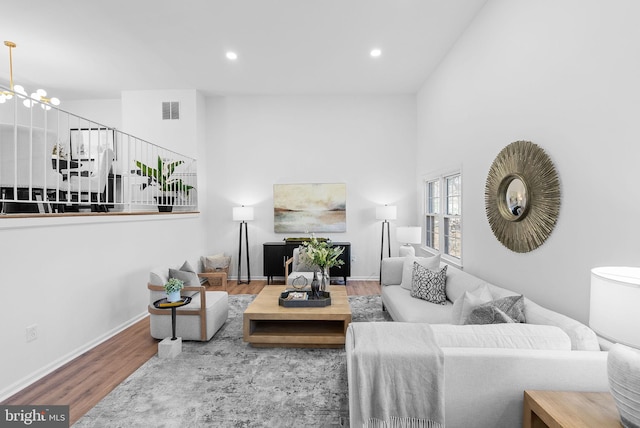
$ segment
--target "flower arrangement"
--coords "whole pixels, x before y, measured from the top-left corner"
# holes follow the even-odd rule
[[[334,247],[327,241],[319,241],[314,236],[308,241],[303,243],[305,250],[301,255],[307,263],[317,265],[321,271],[328,269],[334,266],[340,266],[344,264],[344,261],[339,259],[339,257],[344,251],[344,247]]]
[[[166,284],[164,285],[165,291],[167,294],[182,290],[184,286],[184,282],[182,280],[175,278],[170,278]]]

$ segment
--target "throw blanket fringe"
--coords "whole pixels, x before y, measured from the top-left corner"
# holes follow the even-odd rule
[[[391,417],[389,423],[375,418],[371,418],[364,423],[364,428],[444,428],[444,425],[435,421],[415,418],[409,418]]]
[[[354,339],[353,364],[357,380],[354,386],[358,392],[359,412],[366,428],[443,428],[445,423],[444,410],[444,358],[441,350],[435,342],[433,331],[429,325],[420,323],[395,323],[353,323],[349,326]]]

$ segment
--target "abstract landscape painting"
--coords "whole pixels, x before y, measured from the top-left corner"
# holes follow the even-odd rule
[[[316,183],[314,184],[274,184],[274,232],[282,233],[300,232],[304,233],[321,232],[346,232],[346,183]]]

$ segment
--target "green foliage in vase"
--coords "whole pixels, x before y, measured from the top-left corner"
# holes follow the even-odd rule
[[[170,278],[166,284],[164,285],[165,291],[168,294],[176,291],[180,291],[184,287],[184,283],[182,280],[175,278]]]
[[[328,269],[335,266],[342,266],[345,262],[338,257],[344,252],[344,247],[335,247],[328,241],[319,241],[317,238],[313,237],[308,241],[303,243],[305,251],[301,251],[301,256],[308,264],[317,265],[321,270]]]

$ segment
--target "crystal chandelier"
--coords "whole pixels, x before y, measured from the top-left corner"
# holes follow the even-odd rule
[[[35,92],[28,95],[24,87],[20,85],[14,85],[12,65],[12,49],[16,47],[16,43],[9,41],[4,41],[4,45],[9,48],[10,82],[10,91],[0,91],[0,103],[3,103],[13,98],[14,92],[19,98],[23,99],[23,105],[29,109],[35,105],[40,105],[42,109],[49,110],[51,109],[51,104],[55,106],[60,105],[60,99],[53,97],[47,99],[47,92],[43,89],[39,89]]]

